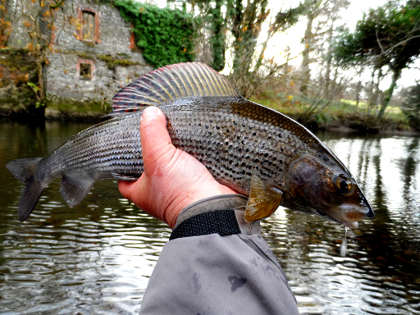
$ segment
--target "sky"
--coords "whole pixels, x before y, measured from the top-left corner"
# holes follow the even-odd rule
[[[290,47],[291,56],[295,58],[289,63],[297,69],[301,63],[301,53],[304,47],[301,41],[304,35],[306,24],[306,19],[302,17],[297,24],[283,33],[275,36],[270,42],[265,55],[268,59],[272,57],[279,63],[283,63],[285,59],[285,54],[287,47]],[[340,22],[352,31],[355,27],[358,20],[362,18],[364,13],[368,13],[369,9],[373,9],[383,5],[389,1],[383,0],[350,0],[350,5],[346,10],[342,10]],[[420,59],[419,57],[413,65],[412,63],[412,69],[407,69],[403,70],[401,77],[398,82],[398,88],[407,87],[416,84],[416,80],[420,80]],[[284,10],[289,7],[297,5],[300,1],[276,0],[269,0],[270,11],[276,13],[280,8]],[[154,4],[162,7],[166,7],[166,0],[148,0],[144,1],[138,1]],[[389,86],[391,81],[391,76],[387,75],[382,81],[380,87],[383,90]],[[369,68],[362,75],[362,81],[366,82],[370,82],[371,72]],[[346,77],[353,78],[357,77],[355,71],[349,70],[345,74]],[[311,67],[314,77],[317,72],[323,70],[314,65]],[[266,37],[264,27],[260,34],[262,40]],[[226,68],[224,72],[229,72]]]

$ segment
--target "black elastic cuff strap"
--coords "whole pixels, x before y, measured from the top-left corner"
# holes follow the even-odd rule
[[[217,233],[223,236],[240,233],[240,229],[238,224],[236,218],[234,211],[230,210],[218,210],[216,211],[208,212],[196,215],[184,221],[171,233],[170,240],[183,237],[206,235]]]

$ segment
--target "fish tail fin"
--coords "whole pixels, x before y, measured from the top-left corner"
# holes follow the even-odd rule
[[[24,183],[24,188],[19,202],[18,217],[21,222],[27,219],[34,208],[38,201],[44,186],[40,181],[36,179],[35,173],[39,166],[39,162],[43,159],[39,157],[37,158],[29,158],[19,159],[9,162],[6,167],[17,179]]]

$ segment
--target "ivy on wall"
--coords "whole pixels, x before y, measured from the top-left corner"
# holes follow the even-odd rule
[[[142,3],[134,2],[131,0],[117,0],[113,3],[120,11],[123,18],[128,22],[132,24],[137,47],[141,49],[145,60],[154,67],[158,67],[169,64],[181,62],[192,61],[194,56],[195,17],[180,10],[174,10],[167,8],[162,9],[155,6]]]

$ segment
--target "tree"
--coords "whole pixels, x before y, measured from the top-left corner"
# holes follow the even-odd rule
[[[420,130],[420,81],[414,86],[409,87],[406,92],[406,98],[402,105],[402,109],[408,120],[410,125],[416,130]]]
[[[11,27],[11,24],[7,17],[7,1],[5,0],[0,0],[0,48],[4,48],[6,46]]]
[[[186,9],[186,3],[191,4],[191,13],[199,15],[201,22],[198,27],[202,34],[200,39],[202,40],[205,37],[209,47],[211,58],[207,61],[211,67],[218,71],[222,70],[225,65],[225,51],[226,49],[225,44],[226,22],[226,14],[224,9],[226,5],[226,0],[215,0],[211,1],[205,0],[186,0],[182,2],[183,8]],[[168,0],[168,3],[175,3],[177,0]],[[199,43],[204,45],[205,47],[207,43]],[[207,50],[204,47],[203,50]]]
[[[327,22],[329,25],[326,33],[327,37],[326,43],[327,47],[323,49],[323,52],[327,51],[323,58],[325,61],[325,72],[323,80],[324,85],[323,90],[324,90],[323,94],[325,99],[331,99],[335,93],[334,92],[334,84],[336,81],[336,77],[333,81],[331,78],[331,73],[333,70],[333,40],[334,34],[338,28],[337,29],[338,12],[343,8],[345,8],[351,3],[347,0],[334,0],[327,6],[326,11]],[[337,76],[338,70],[336,66],[335,73],[335,77]]]
[[[233,71],[232,76],[242,94],[246,96],[252,92],[251,86],[259,84],[253,81],[259,77],[259,70],[263,64],[264,56],[268,41],[278,32],[282,31],[296,23],[299,15],[303,13],[306,5],[302,3],[293,8],[283,11],[277,12],[269,25],[268,35],[262,44],[262,48],[258,57],[256,54],[257,43],[263,23],[267,21],[270,11],[267,7],[269,1],[265,0],[258,0],[248,1],[244,7],[242,0],[227,0],[227,10],[230,28],[235,40],[233,46],[234,50]],[[268,71],[265,76],[273,74],[273,71]]]
[[[390,101],[398,80],[403,69],[408,67],[420,54],[420,0],[410,0],[404,5],[397,1],[391,1],[382,7],[372,10],[358,22],[354,33],[343,32],[338,39],[334,52],[335,57],[342,65],[356,65],[361,64],[370,65],[374,70],[381,74],[383,67],[387,67],[393,76],[389,87],[385,92],[384,99],[378,112],[378,118],[382,117]]]
[[[327,99],[331,93],[330,89],[332,66],[332,50],[331,46],[333,35],[337,27],[338,14],[341,9],[346,7],[350,3],[346,0],[305,0],[305,16],[307,21],[304,36],[302,40],[304,47],[302,54],[302,59],[301,70],[302,74],[300,90],[304,95],[308,95],[311,76],[310,70],[310,66],[315,60],[314,55],[319,55],[322,59],[324,64],[325,72],[323,76],[323,94]]]
[[[313,29],[314,19],[321,13],[320,7],[323,0],[310,0],[305,2],[308,6],[306,12],[307,23],[303,40],[304,45],[304,49],[302,53],[302,62],[301,66],[302,76],[302,80],[300,90],[304,95],[308,93],[308,87],[310,79],[310,70],[309,66],[312,62],[310,56],[311,52],[315,49],[316,33]]]
[[[37,100],[36,103],[36,107],[39,108],[44,106],[46,97],[45,86],[46,88],[44,72],[45,67],[48,63],[47,55],[51,49],[51,35],[54,24],[54,10],[62,4],[63,0],[40,0],[31,2],[35,10],[28,10],[28,13],[24,14],[25,18],[24,25],[27,30],[27,34],[29,35],[29,41],[26,48],[29,52],[37,57],[36,60],[38,75],[38,80],[37,84],[33,83],[30,86],[33,90]]]
[[[267,19],[270,15],[270,11],[268,7],[268,0],[249,0],[245,2],[241,0],[184,0],[191,5],[193,12],[198,8],[199,13],[204,22],[202,27],[208,27],[211,34],[210,41],[213,59],[211,64],[215,69],[220,70],[224,68],[225,64],[225,55],[227,48],[227,38],[226,33],[231,33],[234,39],[233,44],[233,63],[232,76],[238,88],[243,95],[248,95],[253,92],[251,87],[256,83],[251,81],[255,78],[257,73],[264,62],[264,53],[267,47],[267,43],[272,37],[276,33],[283,30],[297,22],[298,16],[303,13],[304,8],[304,4],[302,3],[293,8],[276,13],[269,26],[268,36],[262,44],[261,52],[260,50],[257,56],[257,44],[263,23],[267,23]]]

